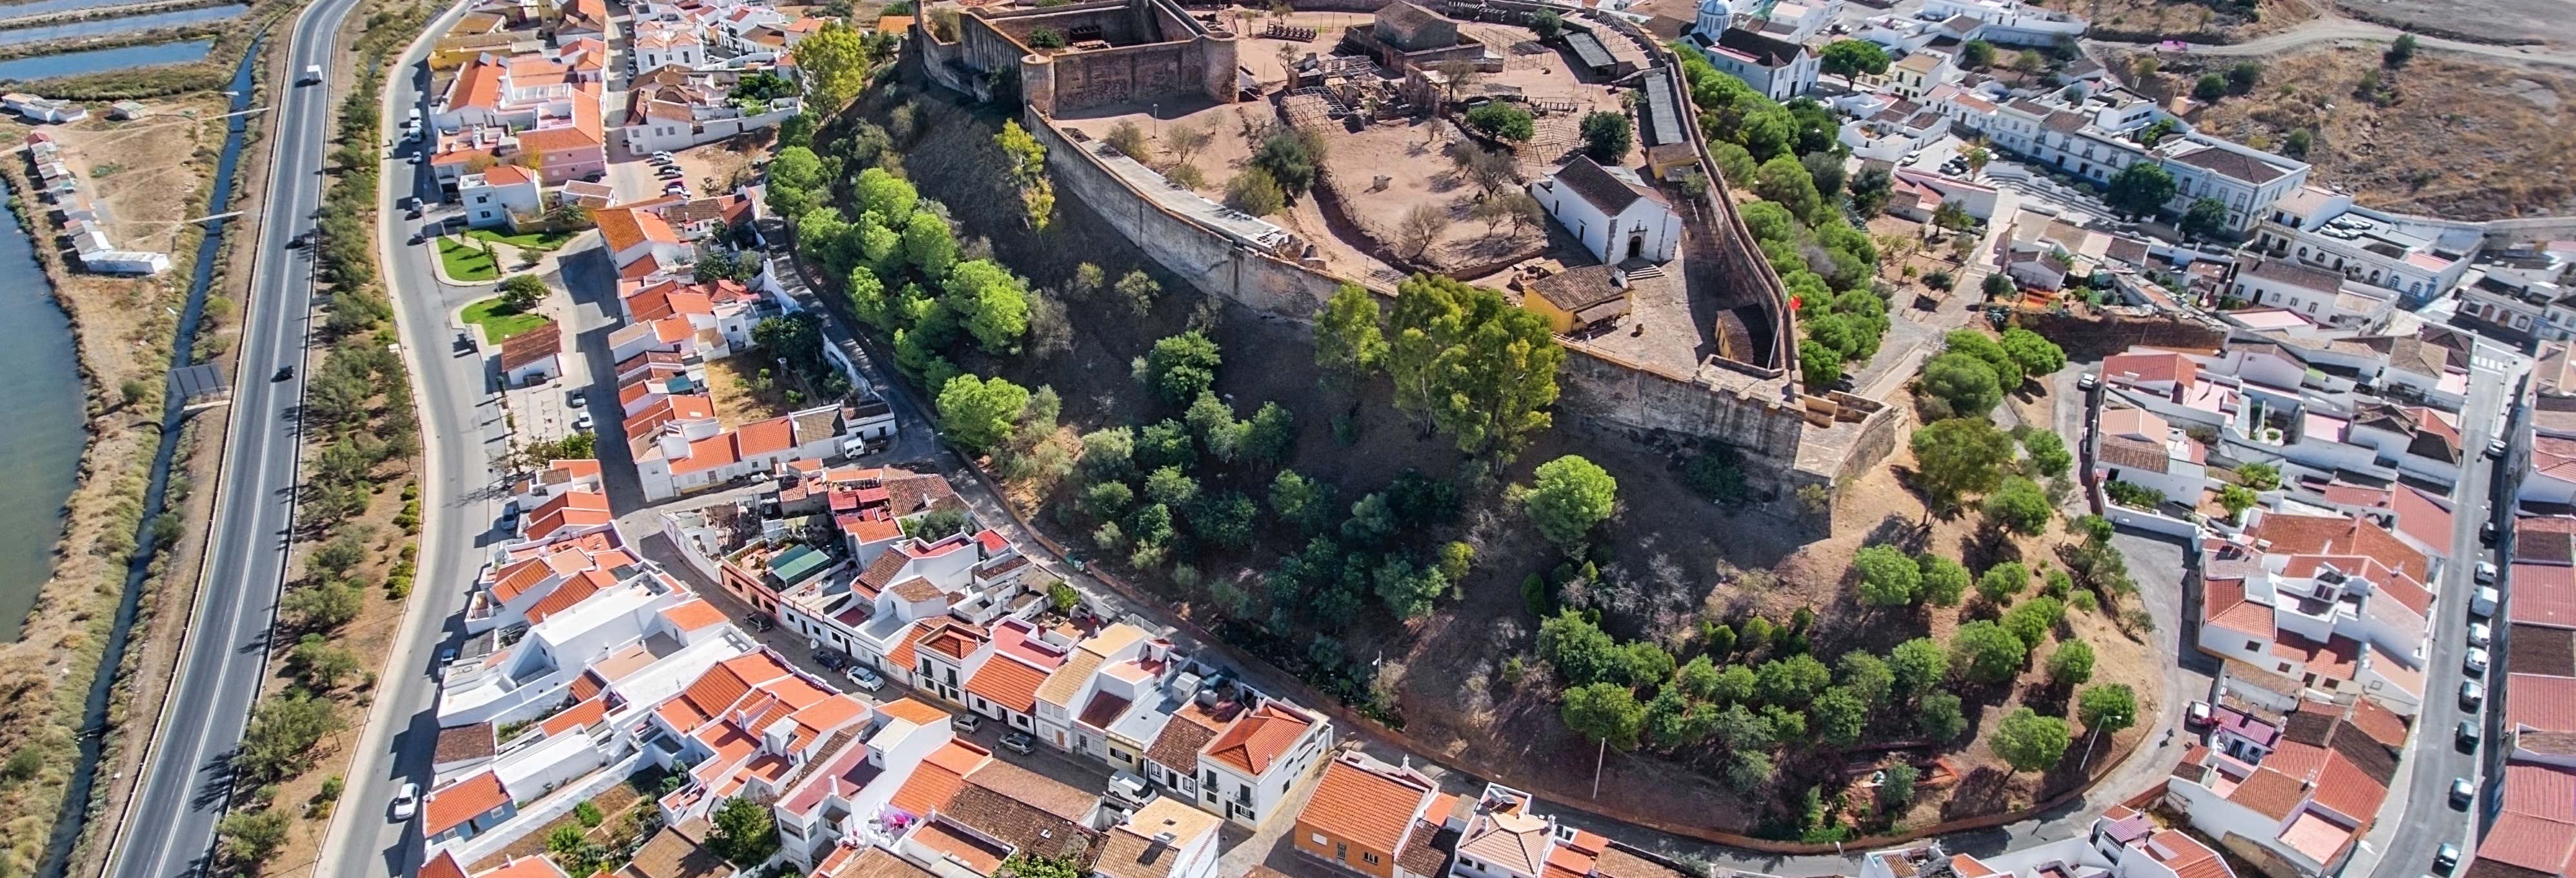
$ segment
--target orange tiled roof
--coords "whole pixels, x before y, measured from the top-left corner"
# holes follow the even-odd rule
[[[1426,784],[1388,772],[1374,771],[1345,759],[1335,759],[1326,767],[1310,799],[1297,818],[1301,832],[1320,831],[1390,857],[1404,841],[1405,835],[1436,791]]]
[[[1035,691],[1046,680],[1047,672],[1021,661],[1003,656],[996,656],[988,661],[965,683],[967,691],[1010,710],[1025,714],[1034,713]]]
[[[1305,718],[1272,704],[1264,704],[1228,730],[1209,746],[1208,757],[1257,777],[1263,775],[1287,748],[1305,734],[1312,723]]]
[[[511,798],[494,772],[486,770],[431,792],[425,800],[423,810],[423,833],[428,836],[436,836],[509,802]]]
[[[739,453],[746,457],[788,450],[794,446],[794,435],[791,421],[788,417],[783,416],[743,425],[737,429]]]

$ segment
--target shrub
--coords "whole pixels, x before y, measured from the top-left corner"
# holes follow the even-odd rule
[[[1469,111],[1465,117],[1469,125],[1492,137],[1515,142],[1527,142],[1535,133],[1533,117],[1527,111],[1503,102],[1488,102]]]

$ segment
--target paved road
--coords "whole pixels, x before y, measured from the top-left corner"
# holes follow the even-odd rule
[[[2223,56],[2264,56],[2292,51],[2320,43],[2349,42],[2390,42],[2403,32],[2397,28],[2345,18],[2330,13],[2283,31],[2234,44],[2207,44],[2185,43],[2178,53],[2168,49],[2166,53]],[[2465,53],[2503,60],[2576,67],[2576,53],[2539,46],[2509,46],[2462,41],[2418,34],[2416,38],[2420,49]],[[2085,40],[2086,45],[2136,50],[2143,44]]]
[[[409,875],[417,870],[419,846],[409,824],[389,821],[389,801],[405,780],[427,789],[432,779],[430,756],[436,733],[436,682],[431,676],[435,646],[447,639],[485,545],[499,537],[493,528],[500,504],[492,461],[506,452],[506,432],[488,356],[458,356],[456,310],[489,292],[486,286],[455,287],[436,280],[428,249],[406,244],[414,228],[437,217],[411,221],[390,206],[400,194],[434,195],[408,144],[384,164],[380,253],[397,311],[397,321],[423,424],[423,533],[416,589],[376,689],[373,709],[356,742],[345,791],[315,866],[319,876]],[[387,93],[387,106],[394,111],[421,101],[428,74],[421,62],[425,42],[403,56]],[[424,32],[441,33],[466,7],[459,3]]]
[[[177,676],[108,868],[119,878],[146,878],[190,874],[207,866],[231,794],[229,760],[241,738],[266,669],[273,620],[283,580],[297,478],[297,414],[304,388],[302,374],[272,382],[277,370],[307,361],[312,290],[310,250],[288,250],[287,241],[314,229],[333,97],[327,78],[322,84],[272,83],[281,117],[272,155],[270,195],[263,214],[236,374],[230,425],[206,567]],[[356,0],[320,0],[292,22],[287,69],[298,77],[308,65],[333,66],[333,39]]]
[[[2517,375],[2483,367],[2473,368],[2471,394],[2464,411],[2462,441],[2474,458],[2456,486],[2453,542],[2462,556],[2441,574],[2430,624],[2432,639],[2424,705],[2391,793],[2395,814],[2384,809],[2379,822],[2396,828],[2363,849],[2347,874],[2394,878],[2412,878],[2430,873],[2434,851],[2442,843],[2456,844],[2465,854],[2474,848],[2473,816],[2449,802],[2449,788],[2454,778],[2481,779],[2476,754],[2455,745],[2454,728],[2465,718],[2492,727],[2478,711],[2462,709],[2457,693],[2464,678],[2468,596],[2474,591],[2473,570],[2478,559],[2495,560],[2500,556],[2480,544],[2477,532],[2490,500],[2499,489],[2509,498],[2512,478],[2498,486],[2494,466],[2480,453],[2497,434]],[[2363,858],[2376,858],[2376,869],[2369,869]],[[2488,677],[2501,678],[2501,670],[2489,670]]]

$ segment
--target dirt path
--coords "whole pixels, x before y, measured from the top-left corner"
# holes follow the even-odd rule
[[[2223,56],[2263,56],[2287,52],[2319,43],[2349,41],[2390,42],[2402,33],[2401,29],[2337,16],[2331,12],[2291,29],[2238,43],[2223,45],[2185,43],[2178,49],[2167,47],[2160,51],[2179,54]],[[2417,34],[2419,48],[2455,52],[2503,60],[2576,67],[2576,52],[2534,45],[2510,46],[2480,43]],[[2133,48],[2147,44],[2086,39],[2087,46]]]

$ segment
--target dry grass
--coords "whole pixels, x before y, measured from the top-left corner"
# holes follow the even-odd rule
[[[2227,0],[2192,2],[2188,0],[2074,0],[2065,4],[2049,4],[2089,19],[2098,29],[2125,36],[2144,34],[2203,42],[2233,43],[2284,30],[2320,16],[2321,0],[2256,0],[2250,9]]]
[[[2313,181],[2354,192],[2358,201],[2375,207],[2462,220],[2481,220],[2537,213],[2562,213],[2576,203],[2569,162],[2576,159],[2576,127],[2567,116],[2569,102],[2576,101],[2576,78],[2441,53],[2421,52],[2402,70],[2383,71],[2377,47],[2317,49],[2271,60],[2254,94],[2222,101],[2198,113],[2193,122],[2211,133],[2277,149],[2298,129],[2313,131]],[[2394,99],[2378,105],[2359,96],[2364,76],[2374,71],[2393,87]],[[2187,88],[2188,80],[2167,78],[2168,87]]]
[[[707,381],[709,393],[719,422],[727,428],[786,415],[792,410],[785,402],[783,378],[768,364],[772,361],[755,350],[707,362]],[[770,372],[770,384],[767,390],[755,390],[754,386],[762,370]]]

